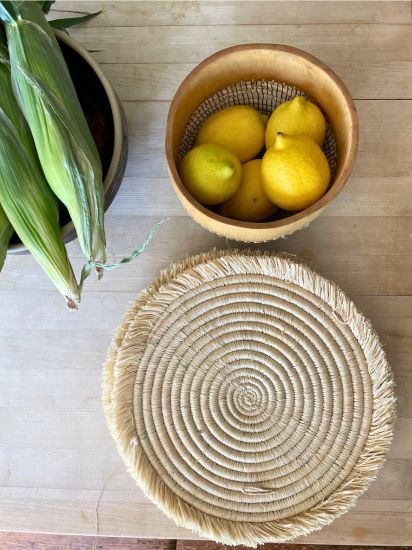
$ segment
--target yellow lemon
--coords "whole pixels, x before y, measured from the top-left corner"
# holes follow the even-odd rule
[[[264,127],[265,130],[266,128],[270,117],[269,116],[269,115],[261,113],[260,112],[260,116]]]
[[[290,135],[301,135],[309,137],[315,141],[320,146],[322,146],[325,138],[326,130],[326,124],[324,116],[318,107],[301,96],[296,96],[293,100],[287,101],[278,106],[273,112],[266,127],[265,138],[266,148],[269,149],[275,142],[277,133],[280,132]]]
[[[245,105],[236,105],[224,109],[213,114],[202,124],[197,135],[196,144],[214,143],[224,146],[237,156],[241,163],[246,162],[257,156],[264,146],[264,140],[266,121],[262,114],[252,107]]]
[[[276,138],[275,144],[266,152],[262,160],[262,173],[263,187],[267,195],[272,202],[285,210],[294,211],[303,210],[321,198],[327,189],[330,178],[330,171],[327,159],[320,147],[310,138],[303,136],[289,136],[279,133]]]
[[[208,205],[217,205],[227,200],[235,194],[240,185],[242,169],[240,162],[235,155],[225,148],[219,145],[213,144],[203,144],[194,148],[187,153],[183,159],[180,172],[181,177],[184,184],[189,191],[201,204]]]
[[[259,158],[248,162],[242,165],[242,177],[240,186],[234,196],[220,206],[219,212],[223,216],[242,221],[257,222],[264,220],[275,213],[278,209],[268,198],[263,190],[261,168],[262,161]]]

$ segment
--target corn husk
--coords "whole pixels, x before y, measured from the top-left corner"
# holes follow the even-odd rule
[[[5,36],[0,32],[0,81],[1,87],[0,102],[0,106],[14,127],[23,146],[34,159],[37,159],[37,156],[29,128],[16,100],[12,86],[10,65],[9,60],[7,47],[5,41]]]
[[[99,156],[79,102],[70,76],[53,31],[47,22],[38,4],[34,2],[0,2],[0,16],[6,26],[13,84],[17,99],[30,127],[43,171],[52,190],[66,207],[74,224],[82,250],[89,261],[106,262],[106,247],[103,214],[103,198],[102,171]]]
[[[3,209],[0,204],[0,271],[1,271],[7,254],[9,242],[11,237],[13,233],[13,229]],[[4,41],[4,38],[0,28],[0,84],[2,92],[4,96],[4,103],[8,100],[8,96],[5,89],[4,92],[2,84],[4,81],[2,77],[3,65],[6,61],[7,57],[7,52]],[[6,87],[8,82],[5,82]],[[10,78],[8,75],[8,81]]]
[[[6,49],[0,48],[0,206],[0,247],[3,238],[7,240],[7,233],[12,231],[11,227],[2,226],[1,219],[9,220],[21,240],[36,259],[66,300],[69,308],[75,309],[80,299],[80,291],[71,267],[61,235],[59,222],[57,201],[48,186],[40,167],[30,135],[30,131],[19,108],[12,89],[10,70],[7,64]],[[6,233],[2,238],[2,227]]]
[[[0,205],[0,272],[2,269],[7,253],[9,242],[12,235],[14,231],[2,207]]]

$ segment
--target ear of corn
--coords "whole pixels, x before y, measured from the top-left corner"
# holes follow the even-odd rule
[[[59,223],[57,202],[46,182],[38,162],[28,127],[14,97],[5,50],[1,48],[0,68],[0,206],[0,256],[4,241],[9,240],[12,231],[9,220],[23,243],[40,264],[60,292],[65,296],[68,306],[74,309],[81,296],[61,236],[61,231]]]
[[[82,250],[89,261],[106,262],[106,249],[103,214],[103,192],[101,163],[65,62],[54,34],[37,3],[33,2],[0,2],[0,17],[4,22],[7,34],[13,84],[17,99],[28,123],[35,142],[37,153],[47,180],[55,194],[67,208],[76,230]]]
[[[7,48],[5,45],[5,38],[0,33],[0,71],[1,95],[0,106],[13,125],[23,146],[34,159],[37,159],[34,144],[26,121],[18,105],[13,92]]]
[[[10,239],[13,233],[13,229],[3,209],[0,204],[0,272],[3,267],[7,252]],[[9,96],[9,90],[8,85],[10,82],[10,77],[6,74],[4,79],[3,71],[7,71],[7,67],[3,65],[7,62],[7,51],[5,45],[5,38],[2,34],[2,29],[0,29],[0,84],[3,96],[3,102],[8,104]]]
[[[74,309],[80,298],[78,286],[71,268],[61,236],[61,231],[58,219],[58,210],[56,202],[47,185],[39,168],[22,146],[16,131],[0,107],[0,202],[7,216],[21,240],[43,268],[57,288],[65,297],[69,308]]]

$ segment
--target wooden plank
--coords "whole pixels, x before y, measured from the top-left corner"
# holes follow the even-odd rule
[[[110,491],[110,485],[117,472],[112,472],[112,476],[107,479],[99,490],[82,491],[75,488],[70,490],[62,489],[0,488],[0,514],[2,530],[12,531],[62,533],[140,537],[151,537],[150,533],[157,532],[159,538],[175,539],[180,537],[193,538],[193,532],[178,527],[173,521],[169,519],[148,500],[136,504],[135,492],[126,492]]]
[[[29,329],[40,328],[53,319],[61,326],[75,327],[82,319],[88,328],[98,329],[100,323],[113,329],[120,315],[117,303],[110,317],[98,321],[90,317],[90,303],[89,292],[102,294],[102,303],[96,303],[94,315],[104,314],[104,300],[110,300],[109,292],[129,292],[131,300],[137,290],[147,285],[169,263],[181,260],[183,256],[204,252],[212,248],[240,247],[239,243],[228,241],[205,231],[189,217],[172,217],[160,227],[145,253],[131,264],[109,273],[98,283],[92,277],[86,282],[83,297],[84,306],[72,316],[63,308],[63,300],[53,289],[52,285],[31,257],[14,256],[7,259],[0,285],[4,299],[3,305],[12,308],[15,299],[14,311],[10,311],[9,318],[0,321],[0,328],[15,327],[14,322]],[[404,296],[412,293],[412,266],[410,218],[339,217],[339,224],[331,217],[321,216],[306,229],[283,239],[251,247],[290,253],[306,262],[316,271],[333,280],[353,297],[365,295],[387,295]],[[109,250],[117,252],[112,259],[119,259],[127,255],[140,244],[151,227],[160,217],[120,216],[109,213],[106,224]],[[84,262],[77,242],[68,246],[75,270],[78,274]],[[43,310],[45,317],[38,319]],[[44,296],[40,290],[48,291]]]
[[[107,428],[106,422],[101,410],[97,412],[86,408],[79,410],[71,409],[44,409],[41,402],[35,409],[21,408],[11,410],[0,406],[0,416],[2,420],[2,437],[0,448],[8,449],[31,448],[37,449],[46,448],[50,453],[49,457],[55,449],[71,450],[80,448],[84,451],[92,451],[99,453],[103,450],[112,449],[115,455],[116,449]],[[396,425],[396,434],[391,451],[391,458],[412,460],[412,418],[399,418]],[[72,487],[76,487],[76,471],[70,479]],[[124,472],[123,465],[120,471]],[[76,391],[76,386],[72,389]]]
[[[216,543],[212,541],[194,541],[178,540],[176,548],[178,550],[230,550],[231,546]],[[275,543],[277,544],[268,543],[261,546],[262,550],[313,550],[313,547],[310,543],[304,544],[305,538],[301,538],[302,543]],[[326,545],[322,545],[322,550],[354,550],[354,546],[324,544]],[[397,547],[367,546],[368,550],[383,550],[381,549],[389,550]],[[356,550],[364,547],[357,546]]]
[[[191,540],[195,537],[192,532],[177,526],[148,501],[136,505],[133,494],[110,491],[110,481],[104,491],[39,490],[26,489],[18,490],[1,489],[0,512],[3,524],[9,526],[9,530],[16,529],[16,510],[25,521],[18,523],[18,528],[26,531],[69,532],[90,534],[97,533],[110,536],[149,537],[155,532],[159,538]],[[412,514],[410,510],[411,500],[400,506],[396,501],[393,505],[395,511],[382,511],[382,507],[393,502],[360,501],[356,507],[329,526],[296,541],[314,544],[351,544],[355,540],[359,544],[383,546],[393,544],[406,546],[412,539]],[[96,509],[98,507],[99,529],[96,528]]]
[[[16,368],[20,365],[24,372],[27,364],[33,365],[33,369],[45,369],[49,377],[53,377],[52,368],[58,374],[63,362],[65,368],[74,369],[78,372],[88,371],[99,372],[114,329],[119,324],[124,312],[139,290],[148,284],[165,264],[152,257],[139,267],[135,264],[130,279],[129,286],[135,286],[131,293],[107,292],[94,293],[86,291],[80,311],[74,314],[66,311],[61,298],[55,291],[34,293],[30,288],[30,279],[26,283],[29,291],[2,292],[2,302],[5,308],[13,308],[13,303],[22,314],[17,314],[2,323],[0,330],[0,345],[2,350],[0,365],[6,372]],[[362,312],[371,320],[383,343],[389,360],[398,376],[412,376],[412,369],[410,359],[412,352],[412,341],[410,337],[412,330],[412,299],[408,297],[356,296],[356,303]],[[117,279],[121,285],[125,285],[124,280]],[[110,316],[104,315],[104,311],[110,311]],[[35,313],[30,317],[30,311],[37,312],[38,318]],[[77,342],[74,353],[73,342]],[[33,341],[39,344],[33,347]]]
[[[35,548],[38,550],[49,550],[52,548],[62,550],[94,550],[98,549],[117,550],[142,550],[156,548],[171,550],[176,549],[176,542],[179,542],[179,549],[186,549],[191,550],[197,547],[199,550],[226,549],[230,549],[225,545],[219,545],[210,541],[204,541],[198,547],[195,543],[198,541],[174,541],[146,539],[136,539],[116,537],[99,537],[97,541],[94,537],[75,535],[54,535],[15,533],[0,533],[0,541],[7,546],[7,550],[23,550]],[[299,544],[265,544],[261,549],[268,550],[311,550],[313,545]],[[339,545],[340,546],[323,545],[321,550],[350,550],[354,547]],[[369,546],[368,550],[389,550],[395,548],[387,546],[381,547]]]
[[[412,422],[410,418],[398,418],[395,427],[395,435],[390,452],[390,456],[394,458],[400,458],[404,459],[408,458],[412,458],[411,452],[412,430]],[[411,478],[410,477],[404,479],[404,483],[409,482],[406,480]],[[410,476],[412,471],[410,468],[408,471]]]
[[[31,533],[29,534],[12,532],[10,533],[0,533],[0,546],[9,550],[27,550],[31,549],[40,550],[101,550],[105,549],[109,550],[175,550],[176,545],[175,541],[170,540],[138,539],[105,537],[100,537],[97,539],[93,537],[74,535],[67,536],[61,535],[50,535]]]
[[[364,496],[365,499],[377,500],[384,499],[397,501],[410,499],[412,492],[412,462],[408,459],[395,459],[389,458],[378,475],[377,481],[371,484]],[[412,451],[412,443],[409,443],[410,447]]]
[[[390,182],[395,178],[410,178],[410,152],[412,148],[412,101],[369,100],[356,102],[360,125],[360,141],[356,163],[352,176],[359,178],[381,178],[390,178]],[[124,106],[128,122],[130,150],[126,175],[142,178],[167,178],[164,150],[165,129],[169,103],[165,102],[124,102]],[[412,190],[408,188],[406,202],[411,202]]]
[[[79,491],[100,490],[108,478],[110,478],[110,490],[115,491],[132,492],[135,505],[146,501],[143,493],[136,485],[126,469],[113,441],[108,441],[107,448],[94,449],[66,448],[17,447],[13,448],[0,447],[0,461],[1,469],[0,484],[2,488],[8,487],[11,491],[19,489],[16,494],[20,494],[20,490],[27,488],[42,490],[47,489],[75,490]],[[43,475],[47,468],[47,477]]]
[[[98,452],[102,449],[113,448],[113,442],[107,430],[105,419],[102,411],[96,412],[86,408],[80,410],[68,409],[43,409],[43,403],[39,401],[37,409],[28,409],[22,408],[10,410],[0,407],[0,416],[2,420],[2,439],[0,447],[8,448],[15,447],[46,448],[50,451],[54,449],[73,449],[80,448],[84,450],[89,449]],[[72,485],[76,488],[76,475],[71,478]],[[72,389],[76,391],[76,386]]]
[[[395,377],[396,383],[397,405],[397,411],[399,416],[404,417],[412,417],[412,378],[408,376],[402,376],[400,375]],[[398,373],[398,365],[396,365],[396,369]]]
[[[65,360],[63,365],[57,363],[54,367],[48,369],[46,365],[39,369],[40,360],[35,362],[35,356],[26,364],[11,370],[8,366],[0,366],[0,376],[2,380],[7,379],[7,391],[0,405],[6,409],[20,408],[25,409],[37,408],[41,402],[43,409],[50,409],[57,408],[66,410],[72,408],[77,408],[83,410],[101,412],[100,386],[99,373],[99,359],[103,359],[104,351],[102,350],[94,364],[95,368],[85,369],[81,373],[82,385],[78,384],[80,372],[78,368],[69,368]],[[57,337],[52,330],[35,333]],[[48,349],[45,354],[49,362],[53,356]],[[58,357],[58,349],[54,355],[56,362]],[[94,334],[90,331],[89,342]],[[24,376],[24,385],[21,383]],[[29,393],[26,388],[30,388]]]
[[[107,27],[103,34],[101,28],[79,27],[71,29],[71,35],[85,47],[93,51],[97,60],[102,63],[198,63],[211,54],[223,48],[237,44],[258,42],[288,44],[301,48],[318,57],[332,67],[337,60],[351,62],[355,67],[357,62],[411,62],[412,46],[410,39],[410,26],[401,24],[379,25],[378,24],[361,24],[267,25],[233,25],[202,27],[194,26],[185,26]]]
[[[410,178],[406,177],[359,177],[355,175],[350,177],[343,190],[340,194],[327,208],[321,215],[325,217],[351,217],[355,216],[384,217],[412,217],[412,201],[404,199],[412,194]],[[145,215],[162,217],[181,216],[185,211],[177,197],[168,178],[152,178],[133,176],[126,176],[110,210],[121,216]]]
[[[178,540],[176,543],[176,550],[230,550],[231,546],[216,543],[212,541]],[[305,538],[301,538],[302,543],[275,543],[277,544],[268,543],[261,546],[262,550],[314,550],[312,544],[304,544]],[[354,550],[353,546],[337,545],[324,544],[326,545],[322,545],[322,550]],[[389,550],[397,547],[367,546],[368,550]],[[364,547],[357,546],[356,550]]]
[[[43,448],[40,444],[33,446],[0,446],[0,485],[3,489],[8,488],[12,491],[16,489],[52,489],[56,488],[68,490],[74,488],[79,491],[99,490],[110,477],[110,490],[120,492],[132,492],[136,506],[146,501],[142,492],[135,484],[117,452],[113,441],[108,441],[107,447],[77,448],[73,446]],[[381,471],[376,482],[372,483],[368,491],[362,498],[375,501],[384,500],[397,502],[411,500],[412,443],[403,442],[404,448],[399,448],[402,443],[400,434],[407,435],[410,422],[405,420],[407,427],[401,427],[401,431],[396,434],[394,450]],[[91,421],[97,415],[90,413]],[[46,468],[47,476],[43,476]]]
[[[51,18],[68,17],[103,10],[99,16],[88,23],[90,27],[125,26],[178,25],[276,24],[292,23],[301,24],[328,23],[406,23],[410,21],[410,6],[408,1],[346,1],[342,2],[326,1],[302,1],[296,2],[259,0],[261,1],[205,0],[200,2],[181,0],[176,2],[166,1],[111,2],[83,1],[74,2],[58,1],[51,11]]]
[[[168,101],[172,99],[175,92],[182,81],[196,65],[196,63],[178,63],[103,63],[102,68],[114,85],[119,96],[122,101]],[[409,76],[412,72],[412,61],[381,61],[380,59],[365,61],[361,59],[356,61],[336,59],[331,59],[331,67],[347,85],[353,97],[357,99],[412,99],[412,83]]]
[[[95,300],[103,301],[107,310],[113,312],[111,326],[107,326],[98,317],[93,321],[94,327],[78,318],[78,313],[69,318],[71,323],[56,329],[56,324],[61,324],[61,320],[54,322],[51,317],[41,327],[31,323],[29,328],[10,325],[18,323],[12,321],[0,329],[0,341],[2,352],[0,359],[0,369],[6,374],[12,372],[8,385],[16,391],[11,391],[3,398],[3,406],[9,406],[15,400],[19,403],[34,403],[37,390],[35,384],[50,383],[56,384],[54,391],[50,387],[46,395],[59,394],[59,401],[68,398],[62,384],[55,379],[61,375],[64,379],[72,375],[74,380],[82,373],[82,379],[90,380],[91,373],[99,373],[115,326],[119,323],[123,312],[137,293],[138,289],[144,286],[143,277],[137,274],[135,281],[136,287],[135,292],[128,294],[114,293],[110,300],[99,293],[86,292],[82,308],[91,314],[96,312]],[[410,297],[392,297],[356,296],[356,303],[362,312],[371,320],[381,339],[390,362],[396,372],[398,383],[398,407],[400,416],[411,416],[411,385],[412,367],[410,359],[412,352],[412,301]],[[27,393],[19,384],[19,377],[27,376],[32,379],[33,397],[27,397]],[[57,295],[55,302],[49,302],[48,308],[54,307],[57,311],[64,310],[64,306]],[[36,302],[27,301],[27,309],[37,306]],[[87,396],[87,390],[83,389],[77,393],[83,398]],[[21,294],[22,301],[28,300],[29,291]],[[43,373],[34,378],[36,369]],[[76,350],[73,354],[73,342],[76,342]],[[97,376],[93,388],[100,382]],[[150,267],[146,277],[151,277]],[[41,309],[40,314],[48,313]],[[47,294],[42,292],[43,299]]]
[[[355,298],[357,306],[366,317],[370,319],[382,342],[389,361],[394,371],[397,376],[408,376],[412,375],[412,366],[409,357],[412,350],[412,340],[410,336],[412,332],[412,323],[410,319],[412,308],[412,297],[388,297],[390,296],[374,297],[359,296]],[[409,414],[402,413],[409,417]]]
[[[383,177],[376,176],[372,178],[356,176],[357,168],[355,168],[354,175],[350,177],[343,190],[334,202],[332,202],[325,211],[323,215],[328,216],[357,216],[361,217],[368,216],[385,217],[389,216],[410,217],[412,214],[412,201],[404,200],[408,197],[412,197],[412,193],[410,179],[404,176],[398,177],[396,175]]]
[[[106,218],[110,254],[119,258],[140,243],[153,222],[166,215],[173,218],[161,228],[145,254],[133,264],[106,275],[102,282],[87,281],[80,312],[71,314],[65,310],[63,302],[31,257],[9,257],[0,281],[2,312],[0,316],[0,375],[8,391],[2,393],[0,405],[2,436],[0,443],[0,528],[39,531],[193,539],[193,533],[178,527],[145,498],[127,472],[107,429],[100,405],[101,366],[113,332],[129,303],[168,263],[213,247],[237,246],[201,229],[185,215],[167,180],[163,148],[165,124],[170,98],[187,72],[208,54],[231,44],[254,41],[283,42],[300,46],[324,60],[346,81],[357,102],[360,119],[361,139],[357,164],[347,187],[330,208],[305,231],[260,247],[294,254],[343,287],[372,321],[383,342],[398,385],[398,417],[393,445],[387,462],[376,481],[353,510],[327,528],[302,540],[306,543],[365,544],[408,544],[412,539],[412,364],[412,277],[410,155],[412,144],[412,110],[410,73],[412,60],[410,2],[232,2],[58,2],[55,15],[105,8],[102,15],[72,33],[100,59],[124,101],[129,124],[131,153],[125,181]],[[77,273],[83,263],[77,242],[68,246]],[[179,545],[195,550],[190,541]],[[59,550],[66,541],[59,539],[57,543]],[[1,548],[9,544],[0,538]]]
[[[20,369],[24,370],[32,364],[35,372],[40,367],[45,377],[52,377],[51,371],[61,372],[70,369],[83,372],[85,376],[89,376],[88,371],[92,372],[91,376],[95,376],[95,366],[101,363],[104,357],[103,349],[110,340],[110,330],[90,328],[86,331],[79,328],[74,317],[70,332],[61,328],[50,326],[47,330],[35,329],[29,333],[25,333],[20,330],[18,324],[13,328],[7,326],[0,330],[0,341],[4,343],[0,360],[0,369],[4,369],[5,373],[10,373],[10,364],[12,364],[17,376]],[[73,355],[73,342],[76,342],[76,353]],[[42,298],[47,297],[47,293],[42,292]],[[35,347],[32,345],[33,337],[36,343]],[[63,303],[57,304],[55,305],[60,308]],[[21,395],[26,395],[22,388]],[[121,313],[119,312],[119,322]],[[59,356],[62,360],[58,361]]]

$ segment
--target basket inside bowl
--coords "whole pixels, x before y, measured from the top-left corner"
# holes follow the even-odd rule
[[[243,81],[226,86],[202,102],[194,112],[185,127],[178,151],[177,166],[179,170],[183,158],[188,151],[194,147],[198,131],[203,122],[214,113],[227,107],[235,105],[250,105],[264,114],[270,115],[278,105],[295,97],[301,95],[312,101],[304,92],[293,86],[273,81],[261,80]],[[324,113],[327,126],[326,135],[323,150],[328,160],[331,176],[330,187],[333,183],[336,167],[336,144],[330,123]],[[291,215],[285,211],[279,211],[273,219],[277,219]]]

